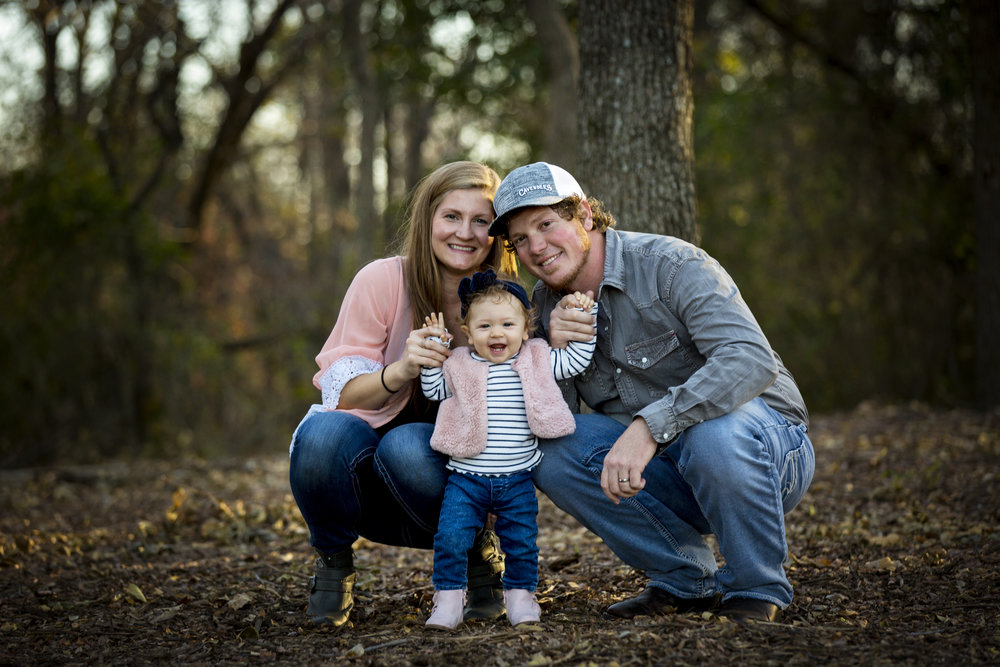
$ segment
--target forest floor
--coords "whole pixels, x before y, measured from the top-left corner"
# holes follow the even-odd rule
[[[602,543],[543,498],[539,519],[541,623],[512,629],[505,621],[467,623],[451,634],[424,629],[432,594],[430,552],[361,543],[357,546],[358,596],[351,623],[342,629],[313,626],[305,616],[306,588],[313,566],[307,531],[288,490],[286,454],[241,461],[119,462],[96,466],[4,471],[0,481],[0,664],[188,664],[529,665],[730,664],[955,665],[1000,663],[1000,412],[934,411],[920,405],[889,407],[863,406],[848,414],[815,417],[812,429],[818,464],[814,482],[804,501],[788,516],[789,574],[797,596],[778,623],[735,624],[708,614],[606,621],[600,614],[607,605],[640,592],[645,576],[620,562]]]

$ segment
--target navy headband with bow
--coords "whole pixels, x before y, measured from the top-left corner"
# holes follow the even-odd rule
[[[500,279],[492,269],[482,272],[476,272],[471,278],[467,277],[463,278],[458,289],[458,294],[461,301],[461,316],[465,319],[472,296],[484,291],[491,286],[497,285],[514,296],[530,311],[532,305],[524,288],[515,282]]]

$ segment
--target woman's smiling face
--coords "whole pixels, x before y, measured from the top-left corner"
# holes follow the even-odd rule
[[[463,276],[478,270],[486,259],[492,246],[492,240],[487,231],[494,217],[492,202],[479,189],[458,189],[450,192],[444,197],[434,213],[432,223],[432,249],[435,256],[446,271]]]

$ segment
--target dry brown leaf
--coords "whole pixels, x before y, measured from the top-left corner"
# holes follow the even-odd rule
[[[234,610],[239,610],[248,604],[253,600],[253,596],[247,593],[240,593],[233,596],[227,600],[227,606]]]
[[[144,603],[148,602],[141,589],[134,583],[129,583],[126,589],[126,594],[130,597]]]
[[[151,622],[155,624],[162,623],[176,616],[181,608],[181,605],[176,605],[162,609],[156,616],[151,619]]]
[[[901,566],[900,564],[892,560],[888,555],[880,559],[871,561],[865,563],[862,569],[868,571],[884,571],[893,572]]]

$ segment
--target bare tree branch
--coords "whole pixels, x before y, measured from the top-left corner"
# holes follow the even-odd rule
[[[261,56],[277,32],[288,10],[297,4],[298,0],[282,0],[273,11],[265,28],[245,42],[241,48],[238,71],[222,83],[230,99],[221,121],[213,143],[206,156],[196,182],[196,186],[187,207],[189,226],[197,237],[203,222],[204,211],[211,193],[231,161],[234,153],[253,115],[288,70],[287,66],[280,68],[271,80],[266,82],[261,81],[255,86],[249,85],[252,79],[258,76],[257,65]]]

